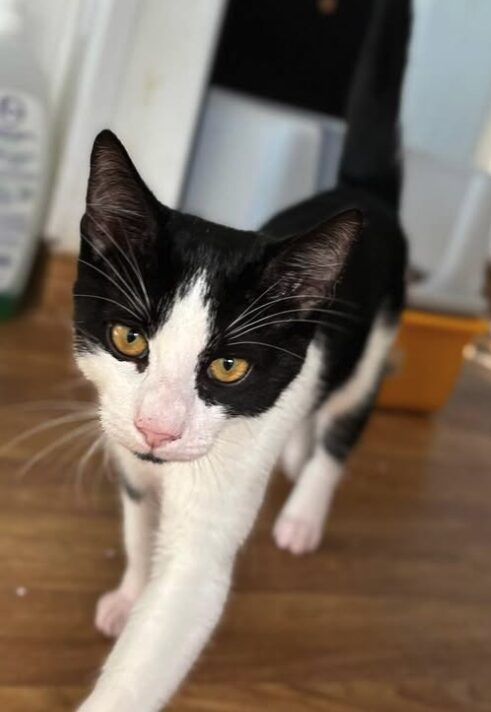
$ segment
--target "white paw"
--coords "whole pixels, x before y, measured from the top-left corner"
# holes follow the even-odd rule
[[[273,531],[273,535],[277,545],[281,549],[287,550],[296,555],[301,555],[316,550],[321,542],[323,531],[322,523],[318,522],[286,515],[281,513],[275,524]]]
[[[120,635],[126,623],[135,599],[125,593],[120,588],[105,594],[100,598],[96,606],[95,625],[97,629],[107,637],[115,638]]]

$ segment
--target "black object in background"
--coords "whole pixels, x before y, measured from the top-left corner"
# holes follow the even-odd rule
[[[272,0],[230,0],[212,76],[212,83],[262,97],[336,116],[344,116],[352,76],[373,7],[373,0]]]

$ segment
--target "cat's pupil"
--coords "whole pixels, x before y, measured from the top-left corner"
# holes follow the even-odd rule
[[[131,344],[138,338],[138,334],[136,331],[132,330],[129,330],[127,334],[127,341],[130,345]]]
[[[229,371],[233,369],[235,362],[236,361],[232,358],[224,358],[223,361],[223,366],[226,371]]]

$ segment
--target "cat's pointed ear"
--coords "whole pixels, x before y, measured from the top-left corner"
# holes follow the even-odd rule
[[[313,306],[320,300],[330,296],[337,281],[341,275],[353,245],[363,226],[363,214],[355,209],[350,209],[335,216],[302,235],[291,237],[276,247],[274,256],[268,265],[265,276],[268,283],[277,285],[274,291],[282,296],[298,297],[299,301],[304,307]]]
[[[127,240],[136,245],[156,234],[156,208],[157,202],[139,175],[123,145],[111,131],[105,129],[96,137],[90,159],[90,172],[87,192],[86,211],[82,221],[82,236],[97,245],[99,249],[109,248],[113,242],[120,242],[122,248]]]

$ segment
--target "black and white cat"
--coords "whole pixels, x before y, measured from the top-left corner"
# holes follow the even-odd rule
[[[397,216],[400,185],[398,114],[410,19],[406,0],[383,0],[378,4],[355,79],[338,188],[294,207],[273,218],[260,232],[240,232],[165,208],[148,190],[116,136],[105,130],[94,144],[75,292],[75,354],[79,367],[98,390],[101,422],[121,476],[127,567],[119,587],[99,600],[95,621],[100,631],[119,638],[91,695],[80,709],[84,712],[153,712],[167,702],[194,663],[220,617],[229,590],[235,556],[250,531],[263,498],[269,475],[278,458],[295,485],[273,528],[277,545],[296,554],[312,551],[321,540],[328,509],[345,460],[361,432],[374,402],[403,301],[406,242]]]

